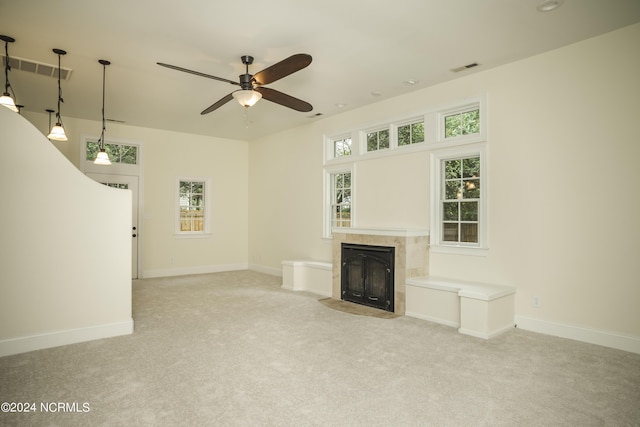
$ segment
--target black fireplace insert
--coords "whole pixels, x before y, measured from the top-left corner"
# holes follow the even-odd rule
[[[373,307],[392,312],[394,311],[394,270],[395,248],[389,247],[342,243],[341,254],[341,296],[342,300],[348,301]]]

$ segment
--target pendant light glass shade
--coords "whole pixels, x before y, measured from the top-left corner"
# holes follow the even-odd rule
[[[47,136],[48,139],[59,141],[67,141],[68,139],[66,135],[63,127],[61,123],[57,122],[52,128],[51,131]]]
[[[56,123],[51,130],[47,138],[58,141],[66,141],[68,140],[63,127],[60,114],[60,105],[63,101],[62,97],[62,93],[60,81],[61,62],[61,55],[65,55],[67,52],[63,50],[59,49],[53,49],[53,52],[58,55],[58,96],[56,118]]]
[[[100,150],[97,155],[95,161],[94,159],[94,164],[99,165],[111,165],[111,163],[108,155],[105,150],[106,149],[100,149]]]
[[[256,104],[262,97],[262,93],[252,90],[239,90],[232,93],[232,96],[244,107],[250,107]]]
[[[14,100],[10,95],[9,90],[11,87],[8,76],[10,68],[10,59],[8,51],[8,44],[13,42],[16,40],[10,36],[0,35],[0,40],[5,41],[5,59],[4,57],[5,65],[5,90],[3,94],[0,98],[0,105],[1,105],[15,112],[20,112]]]
[[[0,105],[6,107],[15,112],[19,112],[19,110],[16,105],[14,101],[11,97],[8,92],[5,92],[0,98]]]

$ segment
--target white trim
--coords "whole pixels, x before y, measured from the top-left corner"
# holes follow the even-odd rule
[[[38,350],[83,342],[112,337],[133,334],[134,326],[133,318],[129,320],[113,323],[75,329],[58,331],[48,333],[29,336],[13,338],[0,341],[0,357],[23,353]]]
[[[197,266],[163,269],[143,270],[144,278],[170,277],[197,274],[215,273],[229,271],[248,270],[248,263],[239,263],[237,264],[217,265]]]
[[[459,328],[458,331],[460,333],[484,339],[490,339],[506,332],[513,329],[515,327],[512,325],[507,325],[500,329],[493,331],[490,333],[485,333],[470,329],[466,328]]]
[[[561,323],[532,318],[516,315],[515,318],[516,327],[525,330],[569,339],[612,348],[630,352],[640,354],[640,337],[622,334],[614,332],[595,329],[587,327]]]
[[[281,277],[282,277],[282,269],[277,269],[272,267],[255,264],[249,264],[248,269],[254,271],[274,276]]]
[[[385,236],[414,237],[429,236],[429,229],[412,229],[390,228],[363,228],[351,227],[349,228],[333,228],[333,232],[337,233],[352,234],[374,235]]]

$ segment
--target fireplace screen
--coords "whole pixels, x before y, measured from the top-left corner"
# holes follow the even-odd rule
[[[349,244],[343,242],[341,254],[341,295],[344,300],[377,308],[392,312],[394,311],[394,302],[393,298],[394,292],[394,260],[395,248],[389,247]]]

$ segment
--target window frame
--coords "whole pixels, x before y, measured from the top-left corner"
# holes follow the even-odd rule
[[[207,177],[186,177],[177,177],[175,183],[175,199],[174,203],[175,207],[175,215],[174,236],[182,238],[196,238],[209,237],[211,234],[211,196],[211,179]],[[195,182],[202,183],[204,187],[203,192],[203,222],[204,222],[202,231],[185,231],[181,230],[180,201],[180,186],[181,182]]]
[[[435,150],[430,153],[430,191],[431,195],[430,210],[431,219],[430,230],[430,247],[433,252],[486,256],[488,252],[488,204],[489,196],[487,143],[474,143]],[[447,160],[463,159],[472,157],[480,157],[480,175],[481,191],[478,203],[478,243],[449,242],[443,240],[443,195],[444,187],[443,162]]]
[[[355,165],[352,164],[335,166],[324,169],[324,201],[323,205],[324,209],[323,217],[324,219],[323,234],[323,238],[332,239],[333,229],[345,228],[351,228],[355,227]],[[333,178],[336,174],[350,173],[351,177],[351,195],[350,210],[351,216],[350,221],[350,227],[333,227],[333,216],[334,178]]]

